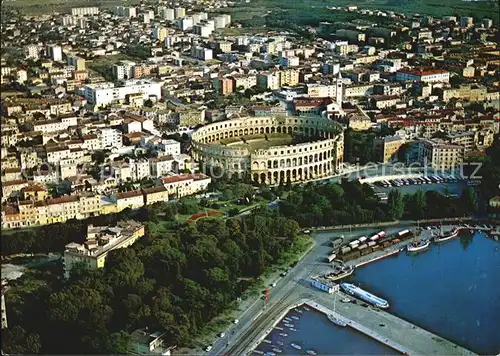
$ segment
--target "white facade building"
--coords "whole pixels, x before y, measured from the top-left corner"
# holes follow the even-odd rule
[[[52,60],[57,61],[61,61],[62,59],[62,49],[60,46],[56,45],[49,45],[51,46],[47,46],[47,54]]]
[[[31,59],[29,58],[36,60],[39,58],[39,49],[37,45],[27,45],[24,49],[25,58],[27,59]]]
[[[449,82],[450,77],[450,73],[445,70],[439,69],[417,70],[402,69],[396,72],[396,81],[409,81],[424,82],[428,83],[433,82]]]
[[[85,85],[83,88],[83,94],[89,104],[100,106],[107,105],[115,102],[119,102],[125,100],[126,96],[130,94],[135,94],[142,93],[145,100],[149,99],[151,97],[161,98],[161,90],[162,84],[160,83],[142,80],[143,81],[136,81],[132,80],[125,83],[125,86],[115,87],[113,83],[100,83]]]
[[[94,15],[98,15],[99,13],[99,8],[97,7],[79,7],[77,8],[72,8],[71,10],[71,14],[74,16],[81,16]]]
[[[134,67],[136,64],[135,62],[127,60],[123,60],[113,66],[113,75],[117,80],[130,79],[134,77]]]
[[[100,137],[101,141],[101,146],[104,148],[112,148],[114,147],[119,148],[123,147],[122,133],[119,131],[115,129],[109,128],[104,128],[99,130],[98,131],[98,136]]]

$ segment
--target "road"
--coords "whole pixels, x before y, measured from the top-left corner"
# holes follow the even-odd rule
[[[263,324],[261,320],[257,326],[255,320],[260,313],[271,308],[274,310],[279,309],[279,305],[283,304],[283,300],[297,288],[298,284],[314,272],[318,268],[322,265],[317,263],[318,258],[316,253],[318,240],[316,240],[316,245],[298,262],[296,266],[289,271],[286,276],[279,278],[276,282],[276,287],[272,288],[269,286],[270,291],[268,300],[259,299],[250,306],[238,319],[238,324],[233,324],[226,332],[225,337],[217,339],[212,346],[212,350],[207,355],[218,355],[223,354],[229,345],[230,347],[240,340],[243,334],[249,331],[260,331],[259,325]],[[243,340],[248,340],[248,337],[244,337]],[[237,354],[232,351],[231,354]],[[322,239],[326,239],[325,235]]]
[[[225,337],[216,341],[209,355],[218,355],[226,353],[233,355],[240,355],[257,336],[265,331],[263,326],[268,325],[280,315],[293,302],[305,298],[313,298],[317,291],[310,286],[310,277],[322,274],[331,268],[326,259],[332,250],[330,242],[333,236],[343,235],[347,242],[363,235],[367,235],[384,230],[391,234],[415,225],[409,221],[393,227],[377,227],[353,230],[347,229],[330,232],[318,232],[314,233],[315,244],[308,254],[302,258],[288,274],[280,279],[275,288],[271,289],[268,302],[260,299],[242,314],[237,325],[233,325]]]

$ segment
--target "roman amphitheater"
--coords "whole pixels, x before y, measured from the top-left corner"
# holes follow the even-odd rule
[[[259,183],[274,184],[311,180],[332,175],[338,172],[339,168],[343,161],[343,137],[342,128],[333,121],[323,118],[289,117],[250,117],[228,120],[210,124],[200,128],[193,134],[191,153],[194,159],[201,163],[206,168],[219,167],[230,175],[250,173],[253,180]]]

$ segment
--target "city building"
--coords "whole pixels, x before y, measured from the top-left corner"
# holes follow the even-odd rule
[[[99,8],[97,7],[79,7],[77,8],[72,8],[71,11],[72,16],[79,16],[98,15],[99,13]]]
[[[151,333],[146,330],[148,329],[137,329],[130,334],[130,341],[127,350],[127,354],[140,356],[145,355],[154,355],[171,356],[171,348],[166,346],[164,343],[163,338],[165,334],[161,332],[155,332]]]
[[[332,294],[339,291],[340,288],[339,285],[328,279],[322,276],[316,276],[311,279],[311,285],[316,288],[326,292],[329,294]]]
[[[381,162],[386,163],[393,161],[397,161],[397,154],[400,148],[405,142],[404,138],[396,135],[394,136],[387,136],[379,138],[375,138],[373,142],[373,148],[378,160]]]
[[[217,78],[213,80],[214,87],[218,92],[219,94],[223,95],[227,95],[233,92],[234,90],[233,81],[231,78],[223,77],[221,78]]]
[[[46,49],[48,57],[49,57],[54,61],[61,61],[62,59],[62,49],[60,46],[56,45],[51,45],[46,47]]]
[[[145,234],[145,226],[132,220],[118,222],[117,227],[88,225],[86,241],[82,244],[73,242],[66,245],[63,257],[64,273],[66,278],[69,278],[72,268],[79,264],[89,269],[94,270],[104,267],[107,255],[111,251],[116,249],[129,247]]]
[[[439,69],[425,69],[421,70],[415,69],[414,70],[405,68],[397,71],[396,74],[396,81],[411,81],[428,83],[439,82],[449,83],[450,74],[447,70]]]
[[[450,144],[443,141],[435,140],[421,140],[419,143],[419,160],[424,166],[428,166],[436,170],[445,171],[452,171],[459,168],[463,161],[465,149],[462,145]]]
[[[152,98],[156,101],[161,98],[161,92],[162,83],[143,80],[131,80],[126,82],[121,86],[116,87],[113,83],[106,82],[104,83],[88,84],[83,87],[83,95],[88,102],[99,107],[113,103],[124,101],[127,95],[141,93],[145,100]]]

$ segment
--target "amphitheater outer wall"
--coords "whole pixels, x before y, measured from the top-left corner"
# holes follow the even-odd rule
[[[204,164],[205,168],[218,167],[230,175],[235,174],[250,174],[253,180],[260,183],[273,184],[312,180],[333,175],[338,172],[339,168],[343,161],[343,133],[337,124],[328,119],[320,118],[280,117],[249,117],[218,122],[204,126],[195,132],[192,137],[192,155],[194,159]],[[274,133],[283,133],[304,135],[311,138],[310,142],[291,145],[278,146],[252,151],[248,148],[226,146],[219,143],[220,140],[249,136],[263,135]]]

